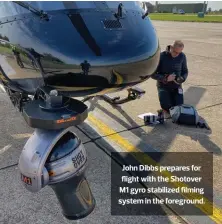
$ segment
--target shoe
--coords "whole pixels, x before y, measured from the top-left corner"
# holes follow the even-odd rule
[[[164,110],[163,109],[164,115],[164,119],[168,119],[172,117],[171,116],[170,113]]]

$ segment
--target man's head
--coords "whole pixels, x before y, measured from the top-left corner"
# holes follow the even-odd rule
[[[184,47],[184,43],[182,41],[178,40],[177,40],[171,45],[170,46],[170,52],[172,56],[172,57],[176,57],[183,51]]]

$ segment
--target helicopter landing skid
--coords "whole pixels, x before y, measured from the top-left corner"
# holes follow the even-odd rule
[[[120,99],[120,97],[111,97],[107,95],[102,95],[101,98],[107,102],[111,104],[112,104],[116,105],[121,104],[134,100],[141,98],[145,93],[145,91],[137,87],[132,87],[127,90],[128,92],[128,96],[124,98]]]

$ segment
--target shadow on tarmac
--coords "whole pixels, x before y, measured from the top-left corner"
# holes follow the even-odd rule
[[[128,113],[118,106],[113,106],[113,108],[119,112],[127,121],[122,120],[118,115],[114,114],[109,110],[99,104],[99,98],[96,97],[89,100],[91,104],[88,111],[93,111],[95,108],[98,109],[114,120],[118,123],[122,125],[125,129],[118,132],[117,133],[129,131],[136,135],[136,136],[142,140],[135,146],[135,148],[144,149],[144,142],[151,146],[152,139],[156,139],[161,135],[166,135],[166,138],[164,138],[164,149],[160,152],[157,147],[153,147],[155,151],[160,153],[152,153],[145,151],[149,156],[158,163],[166,156],[165,152],[167,152],[177,135],[181,135],[189,137],[193,140],[198,142],[209,152],[211,152],[215,155],[221,155],[221,149],[215,143],[211,141],[210,137],[211,131],[207,131],[191,127],[183,126],[174,124],[167,122],[163,125],[159,125],[153,126],[152,131],[148,133],[142,128],[146,125],[139,125],[132,119]],[[189,87],[184,95],[185,103],[190,104],[196,107],[207,89],[199,87]],[[122,153],[115,153],[111,156],[115,159],[121,164],[128,165],[137,165],[142,164],[137,161],[130,155],[126,153],[125,156],[117,155]],[[109,152],[116,152],[111,150],[112,146],[110,147],[109,143],[102,138],[106,136],[102,136],[97,138],[105,151],[110,151],[107,153],[112,154]],[[207,186],[212,184],[212,180],[205,181],[205,189],[208,193],[204,195],[211,201],[212,195],[212,187]],[[198,209],[192,209],[190,208],[185,210],[190,212],[194,215],[203,215],[202,211]],[[135,172],[128,172],[133,176],[135,176]],[[151,172],[146,172],[146,176],[148,174]],[[183,213],[185,211],[179,211],[179,212]],[[177,126],[174,128],[173,126]],[[212,165],[209,167],[213,167]]]
[[[126,118],[130,125],[122,120],[117,116],[112,113],[102,106],[98,104],[98,98],[93,98],[95,99],[89,100],[92,106],[88,109],[91,111],[97,108],[105,113],[113,119],[120,123],[120,124],[126,128],[126,130],[131,129],[130,131],[141,139],[141,141],[149,142],[149,136],[153,136],[158,135],[163,133],[163,131],[168,131],[165,133],[169,133],[168,124],[163,126],[159,125],[153,127],[151,133],[147,134],[122,108],[118,107],[113,107],[117,110]],[[209,151],[215,154],[221,154],[221,149],[215,144],[211,141],[207,135],[202,136],[198,135],[192,135],[188,132],[186,133],[178,129],[178,134],[182,135],[189,136],[197,141],[202,145]],[[185,93],[185,99],[188,99],[186,102],[195,106],[196,106],[204,93],[205,89],[198,87],[190,87]],[[107,149],[111,149],[112,152],[115,152],[115,149],[106,141],[102,137],[98,140],[100,141],[99,147],[103,149],[106,153],[110,154],[110,150],[108,153]],[[165,215],[164,219],[164,223],[171,223],[167,217],[166,213],[160,205],[155,206],[155,213],[151,208],[150,215],[154,214],[158,214]],[[169,148],[171,143],[176,136],[171,134],[167,136],[168,137],[165,141],[165,146],[166,152]],[[129,161],[133,158],[124,158],[123,162],[120,157],[114,159],[121,164],[126,164],[126,161]],[[165,151],[161,153],[158,153],[158,157],[154,158],[156,162],[160,161],[164,155]],[[95,132],[90,126],[85,123],[83,125],[77,126],[83,131],[81,127],[86,126],[87,130],[91,130],[91,132]],[[17,141],[19,146],[24,145],[27,138],[24,138]],[[194,93],[199,97],[194,99],[191,97]],[[140,143],[134,147],[140,148]],[[92,142],[97,143],[89,136]],[[191,101],[189,101],[190,97]]]
[[[166,152],[177,135],[183,135],[190,138],[194,141],[199,142],[207,151],[211,152],[215,155],[221,155],[222,153],[221,149],[215,143],[211,141],[209,136],[211,133],[211,131],[204,131],[199,128],[192,127],[179,125],[174,124],[170,124],[167,122],[163,125],[155,125],[150,133],[146,133],[141,127],[141,125],[139,125],[131,118],[129,114],[120,107],[118,106],[113,106],[114,109],[118,111],[121,115],[125,117],[128,122],[124,121],[116,115],[99,104],[97,98],[95,98],[88,101],[92,104],[91,105],[88,111],[92,111],[96,108],[100,110],[110,117],[119,123],[129,131],[130,131],[142,140],[146,142],[151,142],[150,140],[156,136],[161,136],[163,133],[167,136],[164,140],[164,145]],[[184,93],[185,103],[192,105],[196,107],[206,90],[205,88],[197,87],[189,87],[187,91]],[[171,126],[174,125],[178,133],[174,133],[170,131]],[[138,149],[141,145],[137,145]]]

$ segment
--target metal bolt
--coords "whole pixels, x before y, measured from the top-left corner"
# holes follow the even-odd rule
[[[51,96],[58,96],[58,91],[56,90],[51,90],[49,94]]]

